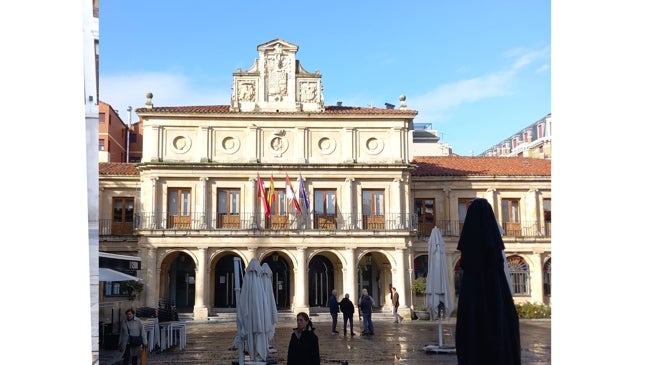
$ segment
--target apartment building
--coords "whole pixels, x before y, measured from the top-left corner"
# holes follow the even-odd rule
[[[389,283],[406,293],[398,311],[407,316],[415,299],[409,295],[412,279],[426,275],[427,241],[432,228],[437,225],[445,235],[450,280],[454,282],[460,274],[456,246],[468,202],[478,196],[491,201],[505,231],[506,252],[515,288],[515,301],[550,302],[550,217],[551,181],[550,161],[529,158],[513,159],[490,157],[413,157],[413,120],[418,112],[408,109],[405,96],[399,96],[399,108],[325,106],[320,73],[307,71],[296,57],[298,46],[278,38],[257,46],[258,56],[250,70],[233,72],[233,90],[229,105],[187,106],[154,106],[154,96],[149,92],[144,107],[135,109],[142,128],[142,158],[139,164],[100,163],[100,251],[140,257],[140,269],[129,272],[145,280],[144,289],[133,305],[156,307],[161,301],[174,302],[179,310],[193,313],[194,319],[204,319],[235,307],[234,258],[240,258],[244,266],[254,258],[271,266],[277,309],[294,313],[325,306],[332,288],[357,298],[364,287],[375,298],[377,310],[391,311]],[[101,300],[112,300],[128,294],[104,287]]]
[[[549,114],[527,126],[511,136],[499,142],[489,149],[480,154],[480,156],[522,157],[527,157],[547,159],[551,159],[552,155],[552,123],[551,112]]]

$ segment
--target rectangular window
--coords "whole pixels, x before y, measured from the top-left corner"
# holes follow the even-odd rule
[[[462,231],[467,212],[470,204],[474,198],[459,198],[458,201],[458,216],[459,220],[458,225],[458,230],[457,235],[459,236]]]
[[[106,114],[104,113],[99,113],[99,123],[105,123]]]
[[[507,199],[502,199],[501,204],[501,215],[503,227],[505,231],[505,236],[520,236],[521,234],[520,212],[519,209],[519,199],[513,199],[509,198]]]
[[[113,214],[111,226],[111,234],[133,234],[134,207],[134,197],[113,197]]]
[[[222,188],[224,189],[218,189],[217,196],[218,194],[217,211],[217,228],[240,228],[240,190],[238,189]]]
[[[432,230],[436,226],[435,211],[435,200],[431,198],[416,198],[414,202],[415,212],[417,217],[418,227],[418,235],[422,236],[426,236],[430,235]]]
[[[271,209],[271,217],[267,219],[267,227],[269,226],[273,229],[285,229],[289,228],[289,220],[287,208],[286,191],[284,190],[274,190],[274,198],[270,207]]]
[[[190,214],[190,188],[168,188],[168,222],[167,224],[168,228],[190,228],[191,219]]]
[[[98,141],[99,151],[104,151],[105,149],[105,141],[103,139],[99,139]]]
[[[104,282],[104,296],[109,297],[107,296],[118,297],[116,296],[125,297],[130,297],[134,294],[131,288],[125,285],[121,285],[123,282],[116,281],[112,282],[108,281],[109,282]]]
[[[530,293],[528,282],[528,274],[524,272],[511,272],[510,275],[513,291],[514,296],[523,295],[529,295]]]
[[[363,229],[371,229],[373,230],[378,229],[382,230],[385,229],[384,196],[384,190],[363,190],[362,195],[362,203],[363,225]]]
[[[316,189],[314,192],[314,200],[313,205],[315,228],[320,229],[336,229],[337,225],[336,216],[337,212],[336,195],[336,190],[322,189]]]

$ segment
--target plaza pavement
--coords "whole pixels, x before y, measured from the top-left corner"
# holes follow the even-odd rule
[[[425,344],[438,344],[438,322],[405,319],[401,324],[395,324],[390,320],[383,318],[374,321],[375,329],[375,336],[361,336],[362,322],[355,320],[355,336],[343,336],[341,315],[338,324],[339,335],[331,335],[331,318],[327,315],[313,318],[320,344],[321,364],[341,364],[347,360],[349,365],[358,364],[428,364],[453,365],[457,364],[456,355],[428,353],[422,349]],[[161,352],[157,349],[148,356],[148,365],[194,364],[217,365],[231,365],[238,360],[238,351],[232,349],[236,333],[236,326],[234,322],[199,321],[187,321],[187,347],[182,351],[175,347]],[[551,320],[520,320],[520,333],[522,353],[522,364],[551,365]],[[296,325],[293,320],[285,319],[276,324],[276,333],[272,345],[278,352],[272,356],[279,364],[286,364],[286,354],[292,329]],[[455,323],[453,319],[443,322],[443,344],[453,346]]]

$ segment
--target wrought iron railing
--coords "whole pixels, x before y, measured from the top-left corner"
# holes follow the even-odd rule
[[[272,215],[268,218],[262,213],[223,214],[217,213],[194,213],[187,215],[172,215],[165,213],[135,213],[133,221],[115,221],[111,219],[100,219],[100,235],[131,235],[139,231],[148,230],[190,230],[199,231],[246,230],[269,230],[273,231],[284,230],[357,231],[415,231],[418,238],[426,240],[430,236],[432,228],[437,226],[445,237],[459,237],[463,227],[463,222],[456,220],[438,220],[434,223],[428,223],[418,222],[417,215],[394,213],[379,215],[371,215],[338,213],[331,215],[311,213],[303,214]],[[515,223],[506,223],[502,225],[504,229],[504,237],[551,237],[551,222],[522,221]]]
[[[525,221],[521,221],[519,222],[508,222],[501,224],[504,230],[503,237],[551,237],[551,222]],[[442,220],[436,222],[438,227],[444,236],[460,237],[463,227],[463,222],[456,220]],[[430,235],[430,228],[426,235]],[[418,232],[420,235],[420,230]]]
[[[417,222],[412,214],[408,215],[393,213],[381,215],[371,215],[338,213],[330,215],[313,213],[307,214],[301,214],[273,215],[266,217],[264,213],[241,213],[237,214],[205,213],[192,213],[188,215],[172,215],[165,213],[145,213],[136,214],[134,221],[134,230],[171,230],[175,229],[194,230],[326,230],[380,230],[384,231],[417,230]]]

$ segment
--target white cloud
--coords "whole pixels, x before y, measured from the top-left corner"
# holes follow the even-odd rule
[[[546,47],[538,50],[528,50],[521,48],[513,49],[505,53],[507,57],[516,57],[514,62],[504,70],[496,71],[472,78],[460,80],[442,85],[424,94],[411,97],[407,101],[408,108],[418,110],[417,122],[430,122],[444,120],[451,109],[467,103],[475,102],[480,100],[508,95],[512,92],[511,88],[516,77],[527,66],[539,60],[548,63],[550,47]],[[544,67],[540,66],[536,71]]]
[[[192,85],[189,78],[183,75],[157,72],[140,73],[117,75],[100,75],[99,80],[100,86],[99,95],[101,101],[111,105],[114,109],[118,110],[123,121],[127,121],[127,107],[132,106],[134,110],[145,106],[146,99],[145,95],[149,92],[153,93],[153,106],[211,105],[228,104],[230,97],[230,90],[215,89],[203,90]]]

